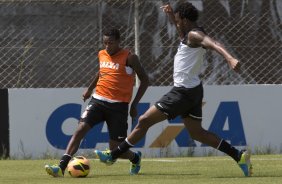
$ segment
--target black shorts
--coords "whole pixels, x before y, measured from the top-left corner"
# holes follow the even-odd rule
[[[203,88],[202,84],[199,85],[193,88],[178,87],[174,87],[158,101],[155,104],[156,108],[158,109],[168,116],[168,119],[173,119],[177,116],[179,115],[183,118],[185,118],[189,116],[195,119],[202,119],[202,108],[203,92]]]
[[[107,123],[109,134],[110,139],[121,142],[127,137],[127,133],[128,125],[127,121],[128,115],[128,103],[121,102],[115,103],[111,103],[99,100],[92,97],[86,108],[84,112],[81,116],[81,122],[84,122],[88,124],[92,127],[96,125],[105,121]]]

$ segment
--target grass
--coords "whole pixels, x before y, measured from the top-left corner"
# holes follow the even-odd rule
[[[41,183],[48,184],[75,184],[79,183],[88,184],[98,183],[117,184],[121,183],[144,184],[171,184],[176,183],[205,184],[282,184],[282,155],[256,155],[252,157],[252,161],[254,168],[254,176],[249,178],[244,177],[241,171],[235,162],[230,158],[225,156],[209,157],[196,157],[174,158],[165,158],[143,159],[142,162],[142,170],[140,174],[141,175],[133,176],[128,175],[129,163],[127,160],[121,160],[111,166],[105,166],[97,160],[91,160],[91,171],[87,178],[72,178],[66,173],[65,178],[53,178],[45,173],[44,166],[46,163],[51,164],[59,162],[56,160],[0,160],[0,184],[12,184],[16,183],[27,184],[37,184]]]

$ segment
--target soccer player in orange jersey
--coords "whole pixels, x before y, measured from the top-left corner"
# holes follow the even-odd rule
[[[55,177],[62,177],[66,168],[73,155],[77,152],[81,141],[88,131],[94,126],[104,121],[107,123],[110,138],[109,143],[110,150],[116,148],[121,142],[125,140],[127,133],[128,123],[127,125],[128,110],[132,118],[137,117],[137,105],[147,88],[149,83],[147,75],[140,63],[137,55],[133,54],[128,49],[120,48],[120,33],[118,29],[108,29],[103,36],[103,44],[105,49],[100,51],[98,55],[99,63],[99,70],[89,86],[83,94],[83,101],[91,97],[91,99],[82,116],[78,127],[68,144],[65,154],[61,158],[59,165],[45,165],[45,169],[47,173]],[[129,150],[121,155],[120,158],[129,159],[131,163],[130,172],[131,175],[138,174],[140,168],[141,156],[141,152],[136,153]],[[140,84],[129,110],[129,104],[131,101],[135,79],[135,73],[140,80]]]

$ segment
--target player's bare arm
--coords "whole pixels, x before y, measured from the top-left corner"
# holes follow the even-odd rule
[[[93,78],[89,86],[85,91],[82,96],[83,97],[83,101],[87,100],[92,94],[94,88],[95,88],[99,78],[99,72],[97,72],[97,73]]]
[[[137,105],[147,89],[149,84],[149,80],[147,75],[144,69],[140,64],[138,56],[134,54],[130,54],[128,57],[127,64],[129,66],[134,70],[138,77],[140,81],[140,85],[138,88],[136,95],[133,100],[131,104],[130,112],[130,116],[132,117],[136,117],[137,115],[137,108],[136,110]]]
[[[160,7],[163,11],[164,12],[166,13],[168,17],[170,22],[176,27],[178,34],[181,40],[184,36],[184,33],[183,32],[179,27],[178,25],[177,27],[177,21],[176,21],[174,13],[172,8],[170,4],[165,4],[167,5],[164,5]]]
[[[190,44],[191,45],[197,47],[202,46],[205,48],[209,49],[214,50],[223,56],[226,60],[229,65],[234,71],[238,72],[240,68],[240,64],[238,60],[231,55],[225,48],[224,46],[217,41],[213,39],[207,35],[200,31],[190,31],[188,35],[188,40]]]

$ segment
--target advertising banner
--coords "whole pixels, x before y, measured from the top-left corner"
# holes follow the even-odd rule
[[[213,132],[233,145],[237,147],[244,147],[248,146],[254,150],[270,148],[275,152],[281,152],[282,146],[282,137],[280,131],[282,128],[282,121],[280,117],[282,106],[281,93],[282,95],[282,86],[274,85],[249,85],[237,86],[204,86],[203,115],[203,127],[208,130]],[[53,89],[9,89],[9,110],[10,132],[10,156],[18,158],[25,157],[39,158],[48,155],[59,155],[63,154],[69,141],[77,126],[80,117],[89,101],[83,102],[82,95],[84,89],[80,88],[60,89],[55,88]],[[190,155],[203,156],[213,154],[221,154],[213,149],[194,140],[190,137],[179,117],[169,121],[166,120],[151,127],[145,137],[133,148],[143,151],[145,157],[174,156],[185,156]],[[109,138],[106,125],[102,122],[90,131],[82,141],[80,147],[79,151],[91,151],[94,149],[104,149],[109,147],[107,143]],[[172,88],[170,87],[149,87],[146,93],[138,105],[138,116],[142,115],[153,104]],[[129,134],[138,121],[128,117],[129,128],[128,132]]]

